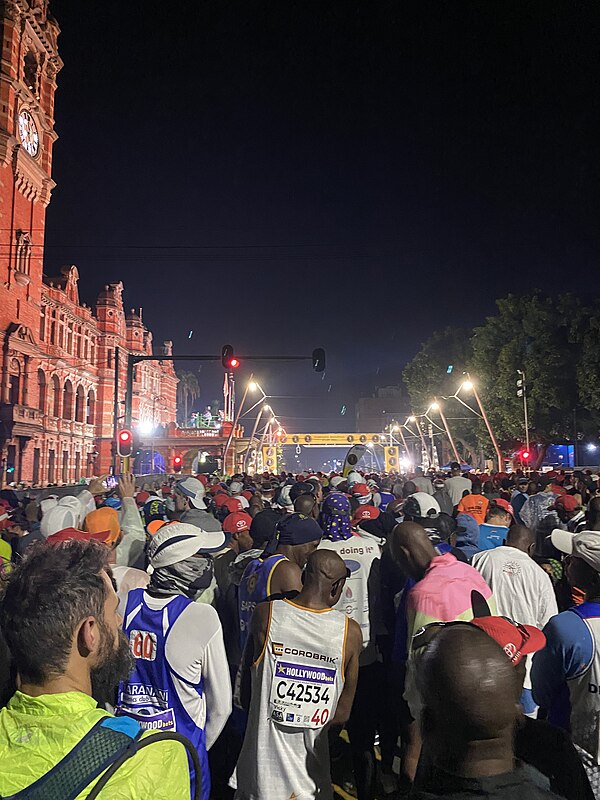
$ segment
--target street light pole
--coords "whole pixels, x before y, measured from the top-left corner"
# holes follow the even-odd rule
[[[430,462],[430,456],[421,426],[416,416],[412,415],[407,421],[411,421],[415,423],[418,431],[419,436],[421,440],[422,448],[422,454],[424,455],[428,462]],[[427,465],[421,465],[429,469],[430,464],[431,463],[427,463]],[[411,429],[407,428],[409,431]]]
[[[452,436],[445,416],[443,411],[442,406],[436,398],[434,398],[434,404],[432,404],[432,409],[437,410],[439,414],[448,438],[450,444],[456,460],[459,464],[463,462],[459,456],[454,440]]]
[[[225,447],[223,455],[223,461],[224,463],[237,425],[251,384],[253,383],[253,373],[252,373],[247,383],[241,402],[238,407],[235,417],[233,421],[233,425],[229,434]]]
[[[251,435],[247,452],[244,461],[244,471],[246,471],[250,455],[250,450],[262,415],[266,410],[270,410],[270,406],[268,404],[264,404],[259,411],[255,421]]]
[[[486,413],[475,386],[467,372],[467,381],[462,385],[471,390],[472,390],[493,445],[495,450],[498,462],[498,470],[502,472],[502,457],[500,449],[490,424]]]
[[[526,386],[526,378],[523,370],[517,369],[517,373],[521,376],[520,381],[521,385],[519,387],[519,380],[517,383],[518,388],[517,395],[522,392],[524,411],[524,419],[526,443],[526,448],[529,453],[530,451],[529,429],[528,416],[527,395]]]

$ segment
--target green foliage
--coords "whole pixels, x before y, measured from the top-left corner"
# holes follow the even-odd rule
[[[573,415],[576,408],[579,430],[588,433],[596,431],[600,420],[600,303],[587,307],[572,295],[564,295],[556,299],[535,292],[527,295],[510,295],[497,301],[497,312],[469,334],[461,329],[449,329],[433,334],[402,373],[417,414],[423,412],[434,395],[453,395],[460,383],[461,367],[470,372],[497,437],[508,449],[524,438],[523,402],[516,394],[517,369],[523,370],[526,376],[531,438],[540,443],[558,442],[573,437]],[[476,437],[479,444],[489,452],[489,438],[483,426],[474,422],[455,425],[462,438]],[[452,376],[443,374],[448,363],[456,364]],[[468,400],[468,394],[462,391],[461,398]],[[450,377],[452,389],[446,388]]]
[[[177,373],[179,381],[177,388],[178,411],[180,412],[181,420],[185,424],[189,424],[189,410],[200,394],[200,389],[198,380],[196,374],[190,371],[181,371]]]

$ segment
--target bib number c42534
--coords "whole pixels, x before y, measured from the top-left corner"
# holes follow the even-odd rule
[[[323,727],[330,719],[334,710],[336,669],[281,661],[276,661],[270,696],[270,716],[273,721],[286,726],[317,729]]]

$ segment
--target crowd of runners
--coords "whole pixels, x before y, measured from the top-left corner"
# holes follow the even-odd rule
[[[141,484],[126,474],[113,489],[100,480],[42,500],[5,492],[0,500],[0,796],[38,799],[104,797],[114,800],[238,798],[242,800],[325,800],[332,797],[381,798],[600,798],[600,484],[592,471],[468,474],[454,463],[448,472],[405,475],[315,473],[173,477]]]

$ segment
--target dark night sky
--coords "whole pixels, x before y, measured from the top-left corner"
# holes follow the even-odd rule
[[[127,305],[140,306],[157,342],[171,338],[178,352],[219,352],[222,344],[231,341],[239,352],[308,353],[319,344],[328,349],[329,368],[323,381],[303,365],[256,368],[262,382],[273,394],[315,396],[319,400],[273,401],[289,429],[352,429],[354,398],[398,377],[404,364],[433,330],[448,324],[476,324],[493,311],[496,296],[536,287],[598,294],[600,138],[598,122],[600,54],[599,8],[595,2],[416,2],[178,0],[176,4],[119,0],[90,3],[56,0],[51,5],[61,26],[62,71],[56,100],[55,193],[48,212],[46,271],[51,274],[67,261],[79,265],[81,297],[91,302],[106,281],[124,280]],[[220,387],[220,368],[201,370],[203,400],[209,401]]]

